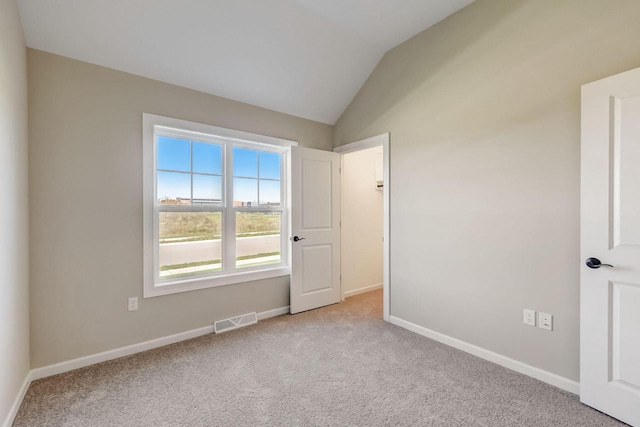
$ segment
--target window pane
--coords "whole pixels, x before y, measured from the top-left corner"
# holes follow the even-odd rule
[[[193,142],[192,146],[193,154],[193,172],[198,173],[215,174],[220,175],[222,172],[222,147],[216,144],[199,142]]]
[[[280,196],[281,192],[280,181],[275,181],[259,180],[260,200],[260,205],[280,206]]]
[[[211,213],[189,212],[159,212],[159,250],[158,254],[159,276],[163,278],[181,277],[221,270],[221,261],[222,257],[221,246],[222,214],[218,212]]]
[[[265,152],[260,152],[259,154],[260,160],[259,164],[260,168],[260,178],[275,179],[280,179],[281,154],[277,153]]]
[[[184,205],[191,205],[191,175],[186,173],[166,172],[159,171],[157,174],[157,198],[159,204]]]
[[[191,164],[190,141],[181,139],[163,136],[157,136],[157,168],[160,169],[190,172],[191,168]]]
[[[233,148],[233,172],[234,176],[251,177],[258,178],[258,151],[240,148]]]
[[[251,212],[236,212],[236,231],[237,235],[236,244],[236,267],[240,268],[271,264],[276,264],[280,263],[281,257],[280,253],[281,243],[281,212],[259,212],[255,213]]]
[[[222,180],[220,176],[204,175],[193,174],[193,205],[198,206],[206,206],[219,205],[221,204],[222,184]]]
[[[254,179],[238,178],[234,178],[234,199],[233,206],[256,206],[258,197],[257,190],[258,192],[258,180]]]

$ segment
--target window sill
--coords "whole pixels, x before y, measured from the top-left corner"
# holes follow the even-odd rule
[[[147,298],[184,292],[215,287],[241,283],[290,275],[290,267],[278,266],[268,270],[252,271],[212,277],[201,277],[185,280],[175,283],[162,284],[151,286],[145,286],[143,298]]]

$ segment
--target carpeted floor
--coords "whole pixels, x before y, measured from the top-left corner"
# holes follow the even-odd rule
[[[580,403],[576,396],[382,321],[382,299],[381,290],[350,298],[344,303],[292,316],[286,315],[260,322],[256,325],[224,334],[206,336],[33,382],[13,426],[253,426],[272,425],[301,426],[410,426],[614,426],[623,424]]]

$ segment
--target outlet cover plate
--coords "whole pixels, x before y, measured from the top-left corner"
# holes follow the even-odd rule
[[[523,323],[527,325],[535,327],[536,325],[536,312],[533,310],[528,309],[524,309],[523,318]]]
[[[551,331],[553,330],[553,317],[551,314],[540,312],[539,315],[539,320],[538,324],[539,328],[540,328]]]

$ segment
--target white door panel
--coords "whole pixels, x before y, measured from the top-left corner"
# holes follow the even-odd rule
[[[302,255],[301,257],[302,265],[301,267],[302,273],[301,277],[302,281],[302,295],[318,291],[330,290],[333,284],[332,245],[328,244],[324,245],[309,245],[301,246]]]
[[[612,240],[612,248],[623,244],[640,245],[640,204],[638,200],[640,193],[640,176],[637,171],[640,167],[640,94],[623,98],[613,97],[611,101],[612,105],[612,170],[613,174],[611,182],[612,186],[612,207],[613,211],[612,222],[613,227]]]
[[[640,68],[583,86],[582,101],[581,258],[583,262],[581,271],[581,401],[632,425],[640,426]],[[614,267],[589,268],[584,263],[591,256]]]
[[[613,365],[612,380],[628,385],[640,391],[640,346],[637,345],[639,338],[637,333],[638,329],[629,327],[633,325],[640,327],[640,292],[640,286],[617,283],[612,283],[612,312],[615,316],[611,319],[612,333],[612,357]]]
[[[310,159],[304,157],[300,159],[301,163],[301,178],[302,190],[300,196],[302,211],[302,220],[301,229],[308,230],[331,230],[333,218],[332,211],[332,188],[331,184],[333,164],[331,159]]]
[[[296,147],[292,147],[292,257],[291,290],[291,313],[296,313],[339,302],[340,298],[340,180],[339,175],[340,155],[336,153]]]

